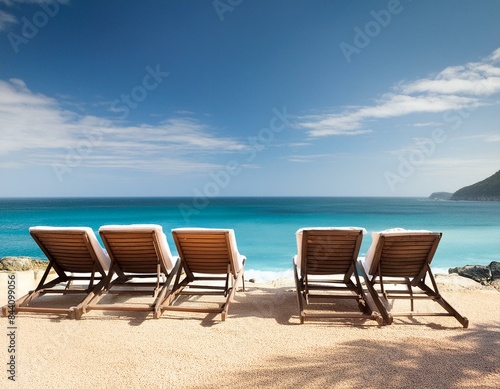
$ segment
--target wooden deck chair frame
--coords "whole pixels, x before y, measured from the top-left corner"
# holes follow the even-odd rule
[[[39,226],[30,228],[30,234],[48,259],[49,263],[36,289],[17,300],[15,304],[15,312],[22,312],[66,314],[70,318],[77,318],[77,312],[102,288],[105,281],[106,272],[109,267],[109,258],[100,245],[92,229],[85,227],[56,227]],[[78,305],[67,308],[59,308],[47,306],[32,306],[31,304],[40,297],[47,294],[84,294],[83,298]],[[56,278],[47,283],[47,279],[52,270],[57,274]],[[2,311],[4,316],[7,316],[8,306],[3,306]],[[74,284],[75,280],[79,285]]]
[[[404,316],[408,317],[427,316],[454,316],[464,328],[468,327],[469,321],[455,310],[441,295],[430,266],[442,236],[441,232],[419,231],[390,231],[385,233],[374,233],[374,240],[367,254],[368,261],[361,261],[359,266],[370,294],[387,324],[391,324],[394,317]],[[390,299],[405,299],[410,300],[410,312],[394,312],[387,309],[381,298]],[[415,312],[415,300],[431,299],[440,305],[447,312]],[[389,289],[390,285],[404,285],[405,289]],[[427,276],[430,281],[430,286],[426,282]]]
[[[238,252],[234,231],[230,229],[181,228],[172,230],[174,241],[181,260],[181,271],[177,275],[172,292],[166,299],[162,305],[162,311],[176,311],[210,313],[221,314],[221,321],[225,320],[237,289],[241,281],[243,291],[245,290],[244,281],[244,266],[246,258]],[[206,296],[208,295],[222,296],[226,299],[216,307],[206,307],[201,303],[195,306],[187,302],[185,304],[173,305],[181,296]],[[185,274],[181,281],[181,273]]]
[[[92,310],[117,311],[139,311],[152,312],[155,319],[161,317],[160,305],[166,296],[170,285],[179,268],[179,260],[171,255],[166,237],[160,225],[141,224],[137,225],[113,225],[103,226],[99,229],[99,233],[111,260],[110,270],[103,287],[79,312],[79,316]],[[136,304],[119,303],[101,304],[98,302],[105,296],[110,294],[121,295],[152,295],[152,303]],[[154,281],[137,282],[138,279],[154,279]]]
[[[372,311],[366,299],[356,268],[356,262],[362,240],[364,229],[354,228],[305,228],[297,231],[298,254],[294,257],[293,264],[300,319],[302,325],[306,320],[339,318],[360,319],[375,319],[379,325],[383,324],[382,318],[376,311]],[[333,302],[337,299],[355,299],[358,305],[360,313],[314,313],[306,311],[311,299],[320,299],[324,302]]]

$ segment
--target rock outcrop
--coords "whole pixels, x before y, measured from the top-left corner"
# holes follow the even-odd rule
[[[472,279],[484,285],[488,285],[493,283],[497,284],[496,281],[500,280],[500,262],[494,261],[487,266],[481,265],[468,265],[460,267],[450,268],[448,272],[451,274],[456,273],[461,276]]]
[[[31,257],[21,256],[8,256],[0,259],[0,271],[20,271],[37,270],[44,269],[48,266],[48,261],[39,260]]]

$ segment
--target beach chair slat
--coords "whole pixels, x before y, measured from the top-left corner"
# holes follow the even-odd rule
[[[128,226],[103,226],[99,229],[99,233],[112,261],[111,269],[106,280],[104,288],[85,306],[83,313],[93,310],[120,311],[140,311],[153,312],[153,318],[160,318],[160,305],[167,294],[169,286],[179,269],[180,262],[171,256],[167,241],[160,225],[130,225]],[[152,296],[152,301],[148,303],[118,303],[108,304],[99,302],[108,294],[126,295],[131,294],[143,294]],[[140,282],[136,280],[151,278],[151,282]]]
[[[65,314],[69,317],[74,318],[77,311],[103,286],[109,259],[102,249],[91,229],[84,227],[57,227],[38,226],[29,228],[30,234],[49,260],[48,266],[36,289],[17,300],[15,308],[16,312],[50,313]],[[39,297],[48,294],[54,294],[59,295],[58,300],[69,294],[79,294],[83,296],[76,305],[73,299],[70,307],[64,308],[52,306],[45,300],[35,307],[31,304],[38,302]],[[55,271],[56,275],[55,279],[47,281],[50,271]],[[78,285],[76,285],[67,282],[78,280]],[[76,278],[70,274],[80,274]]]
[[[358,275],[354,272],[363,234],[363,229],[308,228],[297,231],[298,254],[294,258],[293,264],[299,310],[300,321],[310,320],[322,318],[333,318],[342,319],[351,318],[364,320],[369,319],[377,320],[380,325],[383,321],[378,314],[372,311],[366,300]],[[354,299],[357,303],[357,309],[361,312],[343,313],[334,311],[335,307],[334,303],[338,299]],[[313,300],[319,299],[323,302],[320,306],[331,311],[327,313],[313,313],[309,307]],[[312,289],[317,293],[311,294]]]
[[[468,327],[468,319],[462,316],[448,303],[442,297],[434,280],[430,265],[442,236],[440,232],[404,231],[394,231],[396,232],[374,233],[375,238],[369,251],[374,254],[369,268],[363,268],[363,262],[359,262],[362,273],[371,296],[381,311],[382,316],[392,323],[392,316],[438,316],[445,315],[454,317],[461,323],[464,328]],[[417,314],[413,311],[414,301],[423,297],[429,298],[442,306],[447,313],[426,312]],[[384,296],[388,298],[410,300],[411,312],[404,313],[388,310],[383,302]],[[389,291],[385,288],[392,284],[406,285],[406,290]],[[432,281],[432,287],[424,283],[427,276]],[[375,285],[380,285],[380,290],[375,289]]]
[[[181,261],[181,265],[185,272],[185,277],[181,280],[179,274],[173,287],[173,291],[165,300],[162,306],[162,310],[214,313],[220,313],[224,321],[238,285],[243,279],[244,260],[240,265],[240,256],[237,251],[234,239],[234,231],[230,230],[200,229],[174,229],[172,233]],[[225,297],[225,301],[217,308],[205,306],[193,306],[188,304],[189,300],[184,302],[180,305],[173,305],[182,295],[186,297],[194,295],[189,289],[196,289],[195,296],[207,296],[217,294]],[[222,280],[224,285],[220,286],[208,285],[200,285],[196,282],[202,282],[207,280],[206,275],[220,275],[225,277],[217,277],[217,280]],[[208,277],[210,281],[217,281],[212,277]],[[214,292],[215,288],[220,292]]]

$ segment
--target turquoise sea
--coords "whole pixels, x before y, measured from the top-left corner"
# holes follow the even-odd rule
[[[371,232],[397,227],[409,229],[424,229],[442,232],[443,237],[433,262],[433,269],[440,271],[450,267],[471,264],[485,264],[500,259],[500,202],[472,202],[434,201],[423,198],[299,197],[245,197],[232,198],[221,197],[213,198],[91,198],[0,199],[0,256],[30,256],[44,258],[43,254],[29,234],[28,227],[38,225],[65,226],[89,226],[97,233],[99,227],[106,224],[125,224],[152,223],[161,224],[168,237],[171,250],[176,252],[169,230],[179,227],[198,227],[231,228],[235,230],[240,253],[247,255],[246,276],[264,280],[291,275],[291,258],[296,252],[295,231],[302,227],[331,226],[352,226],[363,227],[368,231],[363,240],[360,255],[364,256],[371,242]]]

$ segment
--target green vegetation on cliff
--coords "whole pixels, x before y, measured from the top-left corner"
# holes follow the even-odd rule
[[[500,170],[498,172],[484,180],[472,185],[462,188],[455,192],[451,198],[451,200],[459,200],[482,201],[500,201]]]
[[[454,193],[446,192],[433,192],[429,197],[429,199],[436,200],[450,200],[453,194]]]

